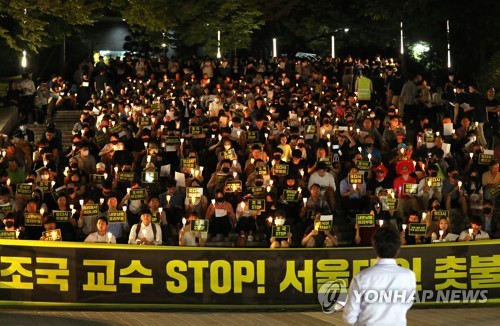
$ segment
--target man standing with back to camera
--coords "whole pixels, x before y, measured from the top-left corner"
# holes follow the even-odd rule
[[[406,313],[413,304],[413,300],[407,298],[416,290],[416,278],[413,271],[398,266],[395,259],[399,253],[401,245],[400,235],[390,227],[382,227],[375,232],[372,239],[372,244],[378,259],[375,265],[360,272],[354,276],[351,282],[348,294],[348,298],[343,312],[344,318],[349,324],[366,325],[406,325]],[[390,294],[388,300],[378,300],[385,294]],[[378,294],[377,301],[373,298]]]

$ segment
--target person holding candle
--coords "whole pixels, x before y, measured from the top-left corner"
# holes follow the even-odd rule
[[[257,229],[256,223],[257,213],[249,210],[248,203],[248,199],[251,199],[253,196],[250,194],[245,194],[242,201],[237,205],[236,210],[236,224],[234,228],[235,232],[239,233],[243,232],[252,236],[256,233]]]
[[[323,197],[328,203],[329,209],[332,210],[335,208],[335,197],[336,185],[334,177],[331,173],[327,172],[327,166],[326,162],[316,162],[316,171],[311,175],[309,179],[308,186],[310,192],[313,185],[318,185],[321,189],[321,193]]]
[[[292,241],[292,232],[287,233],[286,237],[280,238],[271,237],[272,225],[273,220],[271,215],[268,219],[269,225],[268,232],[268,236],[270,240],[270,248],[290,248]],[[275,226],[281,226],[286,225],[286,215],[284,211],[278,210],[275,215],[274,222]]]
[[[403,226],[407,226],[402,228],[401,233],[400,231],[402,245],[407,245],[422,244],[424,243],[424,239],[425,238],[420,235],[409,235],[409,224],[414,223],[424,223],[427,221],[423,218],[423,216],[421,222],[417,211],[410,211],[408,218],[408,219],[405,224],[401,225]]]
[[[412,160],[406,160],[404,161],[398,161],[396,164],[396,172],[400,175],[394,179],[393,186],[395,192],[398,199],[398,211],[400,216],[404,216],[411,209],[415,211],[422,211],[418,203],[416,195],[409,194],[405,194],[404,190],[405,184],[417,184],[416,179],[409,175],[414,172],[415,167]]]
[[[229,240],[228,235],[232,228],[236,220],[236,217],[233,208],[231,204],[225,200],[224,192],[220,189],[215,190],[215,199],[210,206],[209,204],[206,214],[206,218],[210,221],[209,235],[212,236],[220,235],[224,236],[224,240],[227,241]]]
[[[24,169],[22,169],[19,165],[19,163],[16,157],[10,157],[8,160],[8,168],[6,169],[11,186],[15,188],[18,183],[23,183],[26,177]]]
[[[70,210],[68,206],[68,199],[66,194],[63,192],[58,195],[56,200],[57,206],[54,210],[64,211],[68,211],[70,215],[68,221],[57,221],[56,229],[57,228],[61,230],[61,235],[64,241],[76,241],[76,235],[77,221],[72,215]]]
[[[111,233],[115,237],[115,242],[122,243],[126,243],[127,239],[123,236],[131,229],[126,219],[124,223],[113,223],[107,227],[107,232]],[[107,220],[109,212],[116,212],[123,209],[122,208],[118,209],[118,200],[116,194],[111,194],[108,198],[106,202],[107,210],[101,212],[100,217],[105,217]]]
[[[198,216],[205,216],[208,205],[208,200],[206,196],[202,194],[200,198],[186,196],[184,203],[185,205],[186,213],[189,214],[192,212],[197,212]],[[201,181],[195,178],[190,181],[189,187],[201,188],[203,186],[202,185]]]
[[[470,228],[461,232],[459,236],[458,241],[467,241],[482,240],[486,240],[490,239],[489,234],[485,231],[481,230],[481,228],[483,224],[483,222],[480,216],[472,216],[469,220],[470,224]]]
[[[461,186],[460,175],[457,169],[453,167],[449,167],[446,172],[448,176],[443,183],[442,193],[443,193],[446,210],[450,211],[456,208],[461,208],[464,219],[468,214],[468,207],[465,195],[465,191]],[[460,186],[458,185],[460,181]]]
[[[448,235],[448,234],[452,234],[451,231],[451,226],[450,222],[446,216],[444,216],[440,218],[439,223],[439,228],[436,232],[432,232],[431,237],[432,242],[439,241],[441,242],[445,240]]]
[[[162,232],[160,227],[157,223],[152,223],[152,217],[150,209],[144,209],[141,213],[140,220],[141,218],[141,222],[133,225],[130,231],[128,244],[146,245],[162,245]]]
[[[440,182],[431,182],[428,178],[435,178],[438,178],[438,174],[439,168],[434,164],[429,164],[427,167],[427,173],[428,179],[424,177],[419,181],[417,193],[418,199],[419,197],[421,207],[425,210],[430,209],[428,204],[430,199],[433,198],[437,199],[440,203],[442,200],[442,186]]]
[[[50,215],[48,215],[44,217],[43,221],[43,225],[44,231],[52,231],[56,229],[56,225],[57,221],[56,218]],[[46,238],[44,234],[42,232],[42,235],[39,240],[46,241]],[[43,216],[45,214],[42,214],[42,218]]]
[[[349,184],[349,175],[353,175],[360,174],[356,166],[352,166],[349,171],[348,175],[340,182],[340,189],[341,201],[342,207],[345,213],[349,213],[351,211],[360,211],[367,210],[369,206],[369,198],[367,195],[367,190],[366,181],[363,175],[363,182],[360,184]]]
[[[97,231],[88,235],[85,239],[84,242],[100,243],[109,243],[116,244],[117,242],[115,237],[112,233],[107,231],[108,227],[108,221],[106,217],[104,216],[100,216],[97,221]]]
[[[198,246],[203,247],[206,245],[206,234],[198,231],[191,231],[191,223],[194,223],[194,221],[199,219],[199,215],[195,210],[189,214],[187,219],[183,217],[183,225],[179,233],[179,246],[183,246],[196,247]]]

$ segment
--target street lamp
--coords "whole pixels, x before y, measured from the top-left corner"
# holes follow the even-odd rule
[[[449,70],[451,67],[451,58],[450,41],[450,31],[449,20],[447,20],[447,66]]]
[[[220,43],[220,29],[217,33],[217,58],[219,59],[221,58]]]
[[[27,68],[27,61],[26,52],[27,51],[23,50],[23,55],[21,61],[21,66],[24,73],[26,66]]]
[[[335,58],[335,37],[333,34],[331,37],[331,54],[332,58]],[[334,29],[334,33],[337,33],[343,31],[344,33],[348,33],[349,32],[349,28],[339,28],[335,30]]]

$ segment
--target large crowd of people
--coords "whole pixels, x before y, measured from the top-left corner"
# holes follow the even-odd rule
[[[240,246],[254,244],[273,247],[331,247],[341,245],[370,245],[370,235],[383,224],[398,228],[405,244],[500,238],[499,217],[493,214],[500,190],[499,164],[493,151],[498,135],[499,107],[494,88],[481,88],[475,83],[465,85],[451,74],[445,82],[433,81],[429,87],[423,73],[402,78],[398,61],[378,56],[371,60],[348,57],[342,60],[329,58],[220,59],[136,58],[127,53],[123,58],[99,58],[98,62],[82,61],[70,82],[55,74],[49,81],[37,80],[36,85],[26,73],[20,82],[11,82],[5,104],[19,106],[20,124],[8,139],[3,139],[0,199],[1,230],[15,231],[15,237],[23,239],[54,239],[49,232],[60,231],[55,238],[70,241],[201,246],[217,243]],[[62,146],[62,133],[49,117],[61,110],[81,110],[80,120],[73,127],[72,144],[68,149]],[[38,140],[27,127],[28,123],[46,124],[46,130]],[[418,232],[416,226],[427,226]]]

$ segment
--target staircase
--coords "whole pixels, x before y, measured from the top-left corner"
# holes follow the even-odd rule
[[[62,142],[63,150],[71,146],[72,142],[72,129],[75,123],[79,121],[81,113],[81,110],[73,110],[69,111],[56,111],[52,119],[55,125],[56,129],[61,130],[62,136]],[[46,129],[46,125],[42,124],[36,125],[32,124],[28,124],[27,128],[33,131],[35,139],[35,143],[39,141]]]

